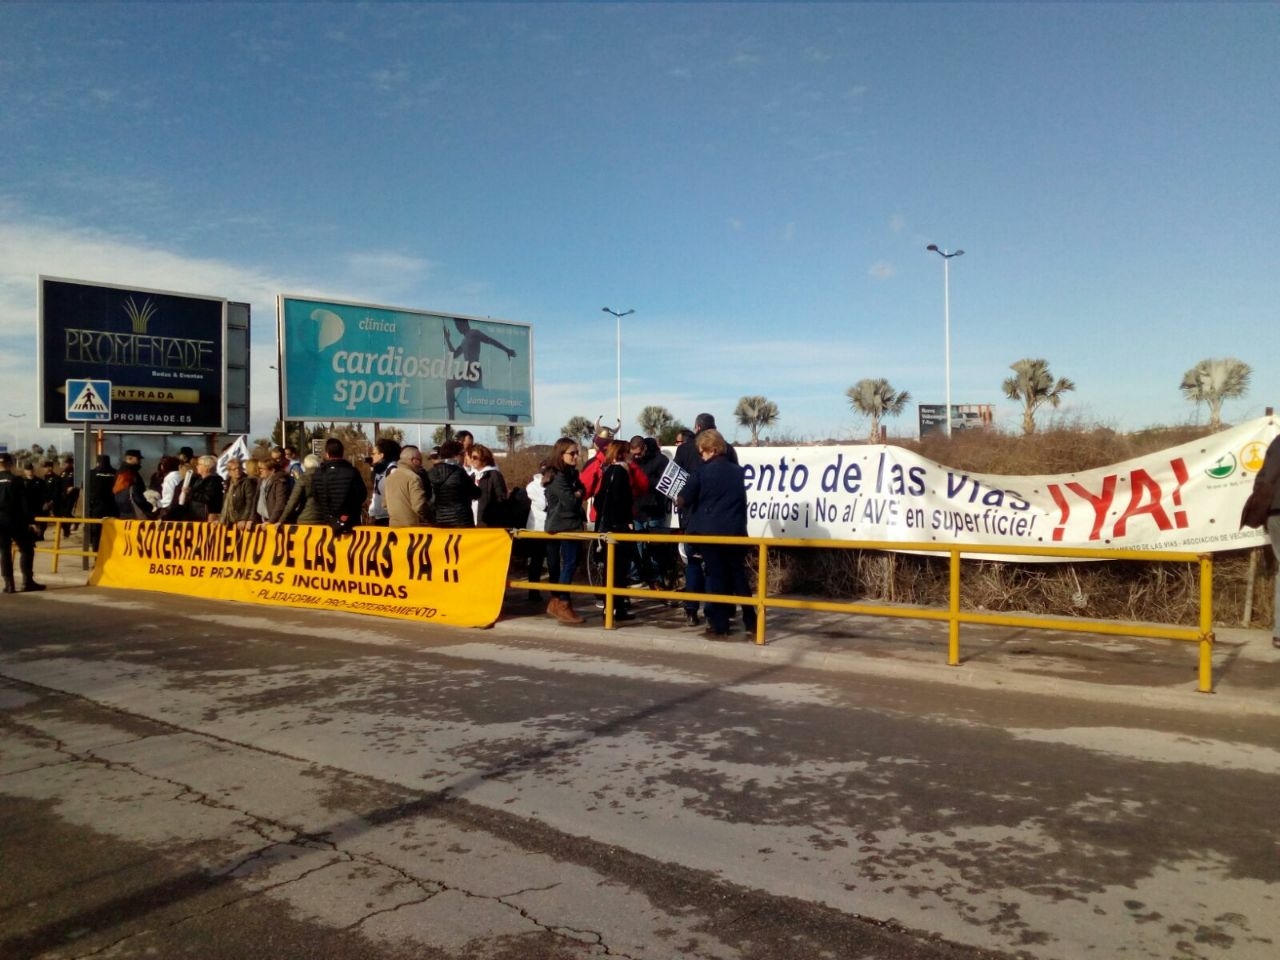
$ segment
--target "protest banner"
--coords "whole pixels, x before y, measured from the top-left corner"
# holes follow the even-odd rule
[[[210,523],[109,520],[104,523],[98,561],[88,582],[96,586],[150,590],[225,600],[352,612],[468,627],[491,626],[500,612],[511,554],[511,537],[505,529],[473,529],[360,527],[341,537],[326,525],[261,525],[245,532]]]
[[[1213,552],[1267,544],[1265,530],[1239,528],[1240,512],[1271,440],[1280,432],[1280,423],[1268,416],[1186,444],[1110,466],[1063,475],[1015,476],[973,474],[933,462],[897,445],[863,445],[735,448],[747,478],[749,536],[775,538],[898,541],[908,550],[911,543],[1072,547]]]

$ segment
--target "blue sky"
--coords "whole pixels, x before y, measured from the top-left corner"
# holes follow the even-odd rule
[[[773,434],[795,440],[864,437],[868,423],[850,410],[843,391],[861,377],[884,377],[922,403],[944,402],[943,269],[926,244],[967,251],[951,265],[952,400],[996,405],[998,424],[1016,431],[1020,414],[999,390],[1015,359],[1041,356],[1078,386],[1057,415],[1126,430],[1206,419],[1177,389],[1182,373],[1204,357],[1238,356],[1255,367],[1252,390],[1223,410],[1235,422],[1280,401],[1280,272],[1274,232],[1280,220],[1280,5],[1270,4],[38,4],[0,5],[0,91],[6,143],[0,158],[0,380],[7,412],[0,440],[56,439],[34,425],[36,274],[225,296],[254,306],[254,435],[265,435],[276,415],[274,295],[282,292],[530,322],[535,331],[535,440],[552,441],[572,415],[612,417],[616,407],[614,322],[600,308],[636,309],[623,323],[624,432],[643,405],[662,404],[687,423],[705,409],[729,426],[739,396],[763,393],[782,410]],[[889,431],[915,433],[914,404]]]

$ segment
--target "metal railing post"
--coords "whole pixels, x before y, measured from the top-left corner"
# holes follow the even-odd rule
[[[955,666],[960,665],[959,631],[960,591],[960,552],[958,548],[951,548],[949,556],[949,602],[948,665]]]
[[[1212,591],[1213,567],[1211,554],[1202,554],[1199,561],[1200,571],[1200,610],[1199,627],[1200,631],[1199,650],[1199,693],[1213,693],[1212,670],[1212,651],[1214,642],[1212,608]]]
[[[758,575],[757,592],[755,600],[756,618],[756,624],[754,641],[758,645],[765,645],[767,582],[767,564],[768,560],[767,545],[763,540],[758,546]]]
[[[610,536],[605,538],[606,551],[604,613],[604,629],[615,629],[613,596],[614,584],[614,574],[616,558],[615,553],[616,543]]]
[[[56,519],[54,522],[55,531],[51,572],[54,574],[58,573],[61,546],[62,532],[62,522]]]

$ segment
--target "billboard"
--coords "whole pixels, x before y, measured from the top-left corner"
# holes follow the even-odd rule
[[[474,317],[280,295],[277,302],[283,418],[294,419],[532,426],[532,334],[530,325]]]
[[[989,404],[952,404],[952,431],[992,426],[994,417],[994,407]],[[923,437],[934,432],[946,433],[946,404],[918,404],[919,435]]]
[[[220,432],[226,429],[226,360],[227,300],[219,298],[43,277],[38,278],[39,319],[38,340],[38,387],[40,426],[44,428],[68,426],[66,384],[70,380],[111,381],[111,428],[139,432]]]

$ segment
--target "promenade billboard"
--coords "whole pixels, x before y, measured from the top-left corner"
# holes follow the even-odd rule
[[[94,380],[111,382],[111,422],[105,427],[136,432],[223,432],[227,423],[226,378],[227,299],[42,276],[38,278],[38,393],[41,428],[68,427],[65,387],[68,380]]]
[[[532,332],[530,325],[454,314],[282,295],[277,300],[283,417],[291,420],[356,421],[532,426],[533,422]]]

